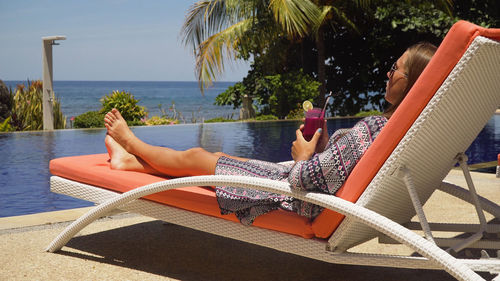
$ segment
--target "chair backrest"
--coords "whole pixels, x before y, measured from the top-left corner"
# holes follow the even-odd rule
[[[398,176],[397,170],[404,166],[411,170],[421,201],[425,202],[449,171],[457,154],[466,150],[493,114],[500,103],[500,80],[497,75],[500,71],[500,44],[494,40],[500,40],[500,29],[486,29],[461,20],[452,27],[431,61],[404,100],[375,141],[355,168],[343,188],[338,192],[337,196],[376,211],[400,223],[409,221],[415,212],[402,178]],[[342,250],[373,237],[374,233],[370,228],[359,224],[332,211],[320,214],[313,224],[313,231],[319,231],[319,223],[333,225],[328,229],[322,229],[325,238],[338,227],[331,237],[330,244]]]

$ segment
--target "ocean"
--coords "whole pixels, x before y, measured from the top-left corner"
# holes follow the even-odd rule
[[[177,112],[181,114],[180,123],[200,123],[204,120],[220,117],[238,119],[239,115],[239,110],[235,109],[231,106],[218,106],[214,105],[216,96],[223,92],[230,86],[234,85],[236,82],[217,82],[202,94],[196,82],[172,81],[53,81],[53,87],[56,97],[60,99],[63,114],[68,118],[74,117],[89,111],[99,110],[101,107],[100,99],[115,90],[130,92],[135,98],[139,100],[138,104],[145,107],[149,117],[162,115],[159,106],[160,104],[169,116],[174,113],[168,109],[174,104]],[[5,84],[15,90],[17,84],[27,84],[27,81],[4,81]]]
[[[233,155],[275,162],[290,160],[291,143],[295,140],[295,131],[301,121],[295,120],[272,122],[247,122],[202,124],[202,120],[217,117],[238,117],[238,110],[231,107],[221,107],[213,105],[216,96],[235,83],[231,82],[217,83],[202,96],[196,82],[149,82],[85,81],[54,81],[54,91],[61,100],[63,113],[69,118],[93,110],[101,109],[100,99],[114,90],[123,90],[131,92],[149,112],[149,116],[160,115],[158,104],[162,104],[166,109],[174,102],[177,110],[182,113],[185,122],[194,124],[167,126],[141,126],[132,128],[135,134],[148,143],[183,150],[197,146],[213,152],[220,151]],[[49,181],[49,161],[54,158],[107,152],[103,142],[106,132],[104,128],[83,130],[65,130],[5,133],[0,134],[0,156],[4,162],[0,167],[0,217],[4,217],[89,206],[89,202],[50,192]],[[500,115],[495,115],[488,122],[477,138],[466,152],[469,158],[469,164],[495,161],[500,149]],[[330,134],[340,128],[351,128],[357,120],[352,118],[328,120],[328,129]],[[7,85],[13,87],[26,81],[6,81]]]

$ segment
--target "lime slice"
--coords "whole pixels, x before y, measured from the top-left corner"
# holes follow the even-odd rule
[[[304,101],[302,105],[304,110],[305,111],[307,112],[308,111],[312,109],[313,109],[313,105],[309,100],[305,100],[307,101]]]

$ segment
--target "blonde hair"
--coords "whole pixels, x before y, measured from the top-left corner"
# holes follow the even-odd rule
[[[384,112],[384,116],[389,117],[394,112],[406,96],[433,56],[437,49],[436,46],[428,42],[421,42],[411,46],[407,50],[407,58],[405,62],[405,68],[407,71],[407,86],[400,97],[400,99],[393,104],[391,104]]]

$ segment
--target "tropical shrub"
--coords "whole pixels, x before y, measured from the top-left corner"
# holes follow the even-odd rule
[[[355,113],[355,117],[365,117],[375,115],[382,115],[382,112],[381,112],[377,110],[372,110],[370,111],[362,111],[356,114]]]
[[[301,104],[297,104],[295,108],[296,109],[291,110],[286,117],[286,119],[300,119],[305,118],[304,110]]]
[[[270,92],[270,95],[268,100],[269,112],[274,115],[278,116],[279,118],[283,118],[291,112],[289,111],[296,110],[304,100],[314,100],[319,94],[319,87],[320,83],[316,81],[310,76],[300,71],[295,71],[289,73],[279,74],[265,77],[265,83]]]
[[[11,117],[10,116],[8,117],[0,123],[0,132],[9,132],[14,130],[10,124]]]
[[[167,118],[165,117],[154,116],[144,122],[146,123],[145,124],[149,126],[158,125],[169,125],[178,124],[179,122],[178,120],[174,119]]]
[[[266,115],[259,115],[255,117],[255,120],[262,121],[274,120],[278,120],[279,119],[278,117],[273,115],[268,114]]]
[[[217,105],[223,106],[224,105],[232,105],[234,109],[235,109],[241,106],[242,102],[242,98],[244,94],[249,93],[250,95],[250,92],[245,85],[245,81],[243,82],[238,82],[232,86],[229,86],[226,91],[225,91],[217,96],[214,104]]]
[[[300,70],[279,74],[263,76],[254,71],[247,76],[243,82],[238,82],[216,97],[215,105],[231,105],[235,108],[239,107],[242,103],[242,98],[245,94],[253,97],[255,102],[259,105],[261,114],[271,114],[276,116],[281,119],[285,118],[292,111],[298,109],[304,100],[315,100],[319,93],[319,83],[312,77]]]
[[[225,122],[235,122],[236,120],[223,117],[215,117],[217,118],[207,119],[209,120],[204,120],[204,123],[208,123]]]
[[[103,114],[98,111],[90,111],[85,113],[84,113],[75,117],[74,120],[73,124],[74,128],[99,128],[104,127],[104,114]]]
[[[10,89],[7,88],[7,87],[1,79],[0,81],[0,122],[2,122],[6,119],[11,116],[11,112],[13,104],[13,95]]]
[[[11,122],[15,127],[16,130],[43,130],[43,86],[42,81],[37,80],[32,82],[28,81],[27,88],[23,85],[18,85],[13,99],[12,119]],[[55,95],[52,91],[52,102],[54,118],[54,129],[64,129],[66,125],[66,118],[62,115],[59,99],[55,97]]]
[[[131,93],[123,91],[118,91],[116,90],[109,94],[105,96],[101,99],[102,107],[99,113],[105,114],[115,108],[120,111],[120,112],[123,117],[127,122],[131,122],[135,125],[141,124],[140,119],[146,116],[145,107],[136,104],[140,101],[136,99]]]

